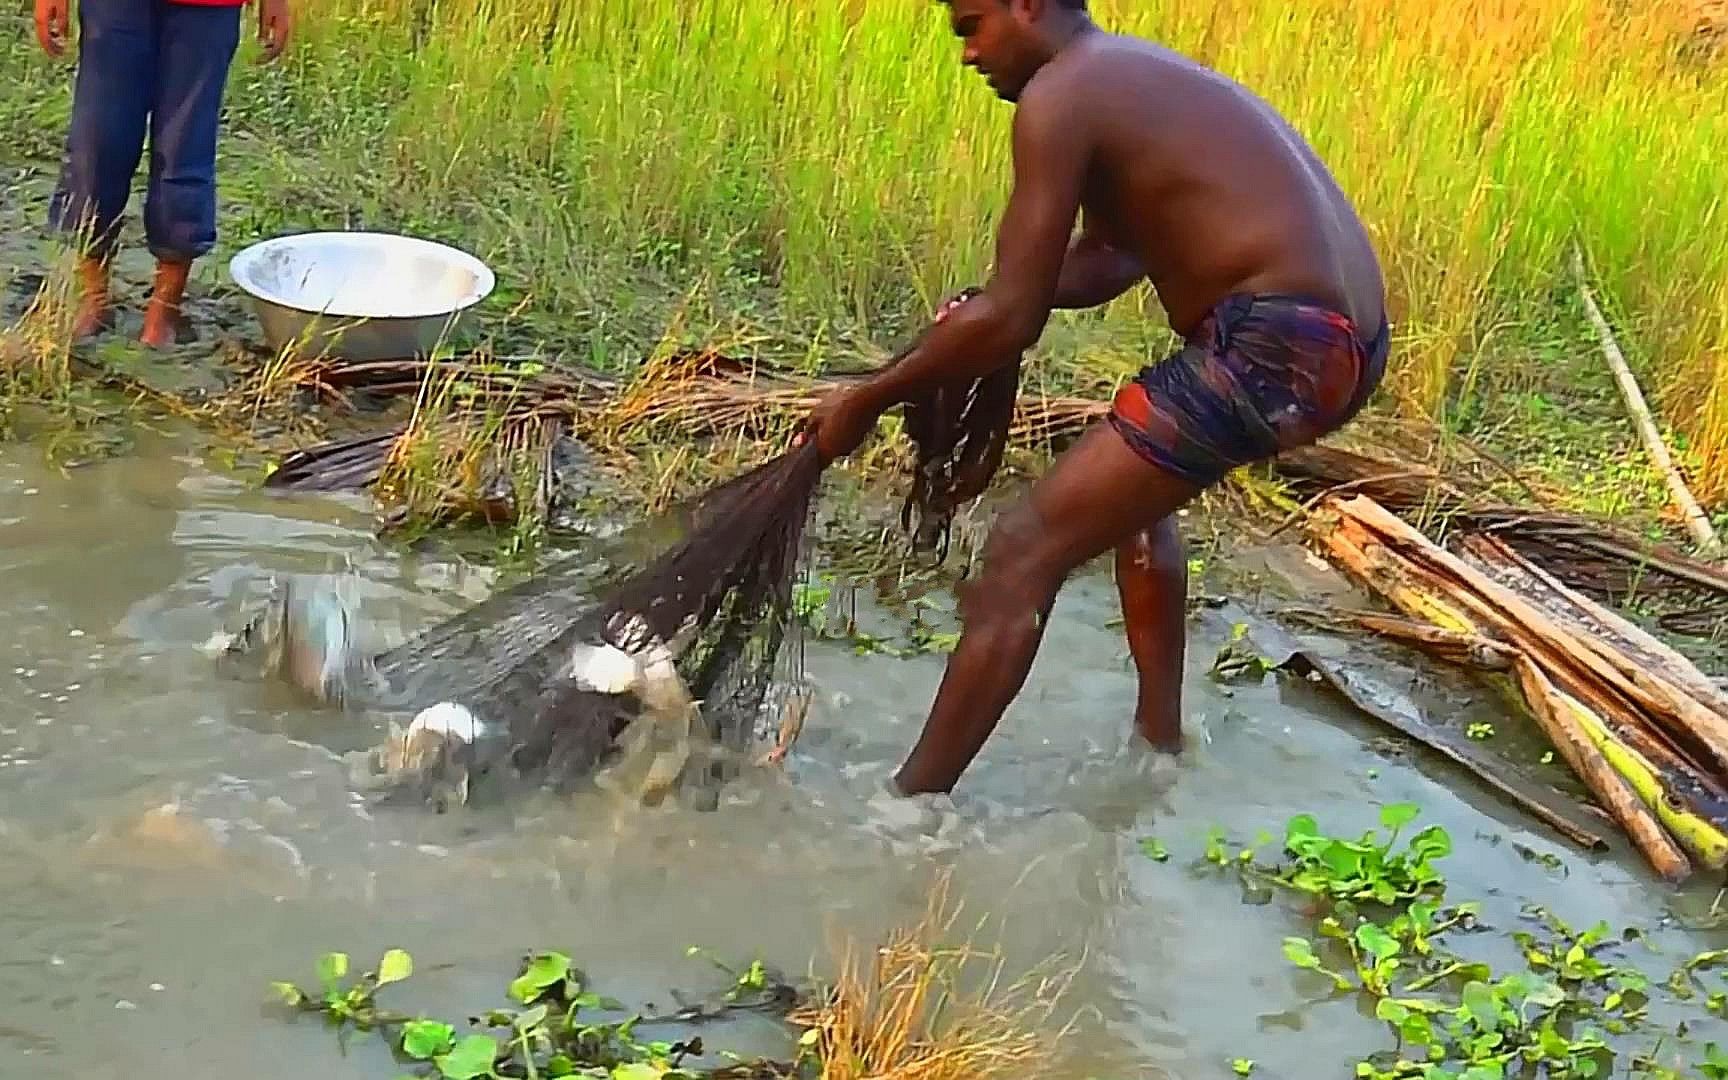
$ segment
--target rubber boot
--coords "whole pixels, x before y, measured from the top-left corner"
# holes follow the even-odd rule
[[[181,309],[186,283],[192,264],[164,261],[158,261],[150,298],[146,308],[140,340],[145,346],[163,350],[190,338],[189,327]]]
[[[113,312],[110,288],[110,268],[107,259],[94,256],[80,258],[78,265],[79,293],[72,331],[74,340],[83,341],[111,328],[113,324]]]

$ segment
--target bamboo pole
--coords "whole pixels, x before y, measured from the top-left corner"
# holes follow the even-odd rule
[[[1578,284],[1587,316],[1597,334],[1603,354],[1614,376],[1624,403],[1633,420],[1641,440],[1654,465],[1664,478],[1700,553],[1710,557],[1720,553],[1720,542],[1706,514],[1694,498],[1675,464],[1657,428],[1650,409],[1618,345],[1611,328],[1596,303],[1589,286],[1580,249],[1575,244],[1572,251],[1572,268]]]
[[[1451,632],[1470,637],[1498,632],[1515,650],[1529,652],[1547,663],[1550,675],[1566,692],[1583,701],[1596,713],[1611,721],[1615,736],[1659,767],[1669,788],[1683,787],[1691,798],[1706,804],[1698,809],[1712,818],[1728,816],[1719,792],[1702,786],[1695,766],[1655,733],[1623,719],[1636,713],[1632,704],[1568,662],[1566,655],[1526,630],[1474,594],[1450,584],[1382,544],[1374,534],[1353,519],[1348,519],[1322,536],[1337,560],[1409,615],[1431,621]]]
[[[1438,568],[1473,591],[1499,617],[1522,625],[1526,633],[1639,706],[1673,738],[1689,738],[1702,744],[1714,769],[1728,771],[1728,718],[1719,716],[1656,675],[1641,671],[1628,671],[1589,648],[1530,603],[1449,552],[1430,543],[1422,534],[1372,501],[1356,495],[1345,504],[1345,511],[1392,541],[1419,551]]]
[[[1532,659],[1522,654],[1513,663],[1533,715],[1564,760],[1619,823],[1652,868],[1667,882],[1678,884],[1691,875],[1691,864],[1630,786],[1612,767],[1571,716],[1558,690]]]
[[[1444,629],[1409,619],[1387,616],[1371,612],[1350,612],[1345,614],[1361,628],[1377,635],[1415,646],[1453,664],[1488,671],[1508,671],[1517,652],[1512,647],[1477,633],[1468,633]]]
[[[1505,667],[1508,652],[1516,663],[1534,664],[1543,677],[1539,684],[1520,670],[1516,687],[1558,750],[1560,736],[1582,738],[1590,750],[1568,756],[1568,763],[1611,811],[1609,800],[1623,794],[1621,787],[1604,788],[1586,772],[1601,759],[1699,864],[1714,869],[1728,861],[1728,836],[1721,825],[1728,817],[1720,792],[1710,790],[1690,763],[1638,725],[1638,707],[1610,689],[1533,628],[1507,616],[1466,583],[1453,582],[1416,559],[1448,554],[1425,541],[1407,544],[1408,553],[1398,550],[1369,524],[1338,509],[1338,520],[1316,531],[1339,562],[1407,613],[1443,624],[1444,629],[1424,632],[1403,620],[1369,616],[1357,620],[1365,626],[1489,670]],[[1662,854],[1641,841],[1640,848],[1663,873]]]
[[[1705,675],[1685,656],[1641,627],[1562,582],[1546,569],[1528,559],[1498,537],[1478,533],[1465,538],[1464,544],[1486,562],[1498,561],[1522,573],[1573,607],[1583,620],[1593,620],[1602,628],[1621,638],[1623,646],[1643,654],[1642,659],[1661,669],[1668,681],[1720,715],[1728,716],[1728,695]]]

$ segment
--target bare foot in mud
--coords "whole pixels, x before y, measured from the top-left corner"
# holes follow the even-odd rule
[[[1147,739],[1142,734],[1141,741],[1150,751],[1163,756],[1177,758],[1182,757],[1187,744],[1182,733],[1177,733],[1170,736],[1160,738],[1155,741]]]

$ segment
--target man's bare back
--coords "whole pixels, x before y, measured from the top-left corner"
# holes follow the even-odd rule
[[[1087,34],[1041,69],[1021,99],[1020,108],[1043,109],[1090,131],[1094,157],[1081,194],[1087,230],[1139,258],[1176,332],[1186,335],[1220,296],[1233,292],[1282,292],[1311,296],[1331,304],[1363,326],[1380,320],[1383,283],[1366,232],[1332,177],[1307,144],[1275,111],[1241,85],[1155,43],[1100,31]]]
[[[1140,680],[1134,727],[1156,749],[1179,749],[1186,565],[1173,514],[1232,469],[1314,441],[1350,422],[1381,381],[1390,345],[1382,276],[1366,230],[1315,152],[1271,107],[1232,81],[1153,43],[1106,33],[1090,21],[1084,0],[944,0],[965,64],[978,70],[1001,98],[1014,103],[1012,191],[998,230],[996,266],[985,288],[944,310],[915,348],[865,381],[833,394],[814,408],[804,428],[828,461],[855,451],[884,411],[944,387],[989,378],[1013,364],[1038,341],[1053,309],[1099,306],[1149,279],[1185,345],[1170,356],[1153,359],[1117,392],[1107,420],[1087,432],[990,531],[979,574],[959,590],[964,630],[918,742],[894,781],[903,794],[951,790],[1025,681],[1058,590],[1074,569],[1113,550],[1128,640]]]

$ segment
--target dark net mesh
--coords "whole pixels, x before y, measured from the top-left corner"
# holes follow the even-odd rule
[[[900,517],[916,551],[934,551],[938,562],[946,558],[953,516],[957,508],[986,492],[1003,458],[1017,401],[1021,362],[1019,358],[983,378],[960,380],[941,385],[903,408],[904,428],[913,445],[912,477]],[[969,300],[978,290],[968,288],[948,303],[951,308]]]
[[[743,752],[784,705],[783,695],[801,675],[801,645],[792,611],[794,583],[813,497],[824,469],[814,443],[806,443],[704,493],[686,507],[686,536],[646,566],[609,587],[597,588],[590,563],[578,558],[556,565],[378,658],[378,670],[408,708],[452,700],[507,728],[505,736],[467,751],[477,772],[500,760],[557,788],[579,781],[594,770],[641,708],[631,696],[596,692],[574,678],[568,661],[575,646],[605,642],[631,654],[672,643],[680,676],[701,707],[702,735],[721,748]],[[988,376],[941,385],[904,408],[904,424],[915,454],[901,519],[915,549],[946,558],[953,513],[987,489],[1003,458],[1017,398],[1019,358]],[[780,662],[789,637],[795,645],[788,663]],[[973,295],[970,289],[949,302],[954,306]]]
[[[806,444],[705,492],[686,508],[688,529],[683,539],[644,567],[596,593],[596,568],[582,557],[565,560],[380,656],[375,665],[400,706],[417,709],[438,701],[455,701],[505,729],[471,750],[470,770],[480,774],[506,758],[515,771],[560,788],[581,780],[605,757],[614,740],[640,710],[633,697],[587,690],[572,677],[568,661],[575,646],[607,643],[634,655],[657,643],[682,647],[675,666],[700,707],[709,740],[741,752],[757,733],[764,712],[777,707],[769,692],[797,680],[801,658],[796,652],[790,665],[778,664],[788,635],[794,636],[793,591],[806,525],[823,466],[813,444]]]

